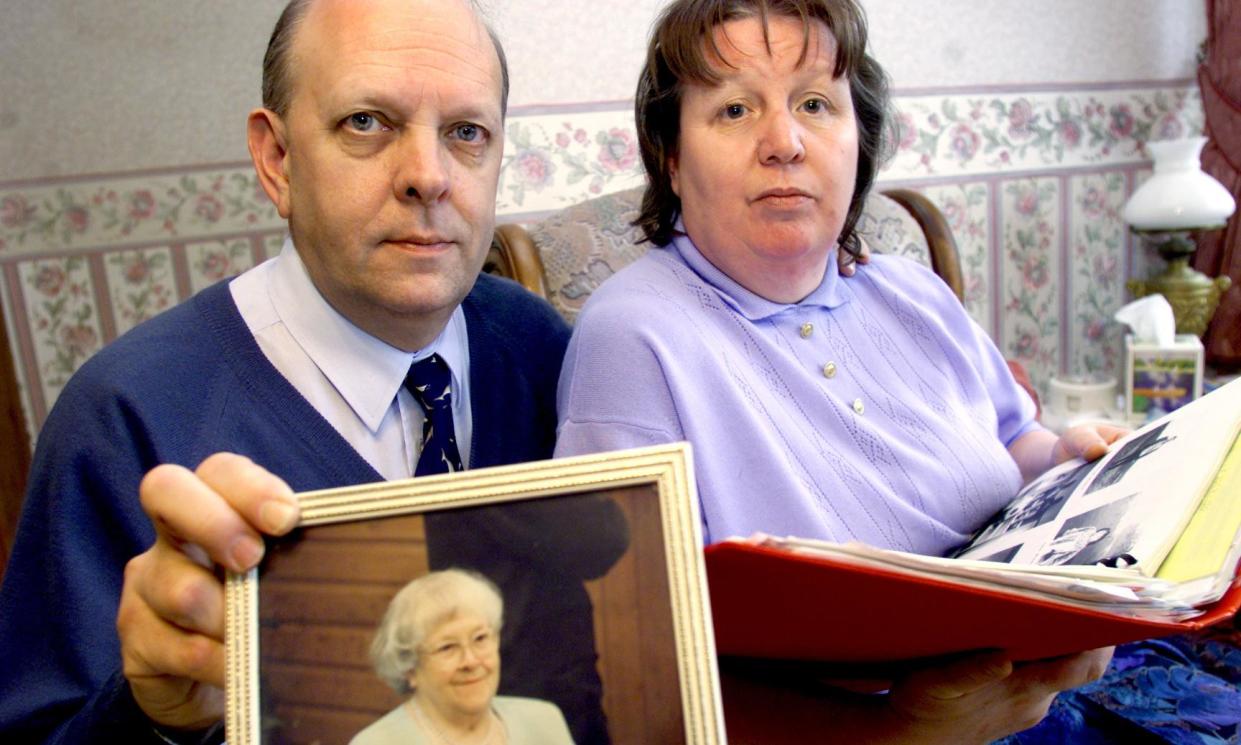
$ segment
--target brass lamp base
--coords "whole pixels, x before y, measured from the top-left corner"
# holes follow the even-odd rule
[[[1172,307],[1178,334],[1193,334],[1200,337],[1205,333],[1222,295],[1232,284],[1229,276],[1221,276],[1213,279],[1189,266],[1187,262],[1197,248],[1187,232],[1147,231],[1134,230],[1138,234],[1156,244],[1159,255],[1169,263],[1163,272],[1146,280],[1132,279],[1126,285],[1136,299],[1155,293],[1162,294]]]

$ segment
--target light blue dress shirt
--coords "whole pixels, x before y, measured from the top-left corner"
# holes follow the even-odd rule
[[[287,238],[279,255],[231,280],[230,291],[241,315],[264,354],[321,415],[387,480],[411,477],[421,448],[423,411],[402,384],[412,362],[437,353],[447,362],[452,375],[454,426],[463,463],[469,464],[472,424],[468,385],[469,369],[468,335],[463,310],[458,306],[442,333],[429,346],[412,353],[397,349],[361,330],[335,310],[315,288],[291,240]]]

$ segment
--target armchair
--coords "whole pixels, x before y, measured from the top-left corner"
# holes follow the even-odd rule
[[[527,227],[507,223],[498,226],[484,271],[513,279],[547,300],[572,324],[588,296],[602,281],[646,252],[648,246],[638,243],[640,232],[630,224],[638,214],[642,186],[579,203]],[[902,255],[931,267],[948,285],[959,298],[963,298],[963,283],[957,247],[948,224],[935,205],[917,191],[896,189],[870,196],[860,221],[860,233],[874,250]]]
[[[484,271],[514,279],[534,293],[547,299],[566,320],[573,323],[589,295],[608,277],[643,254],[649,246],[638,242],[641,233],[631,223],[638,213],[643,186],[581,202],[530,225],[502,224],[497,227]],[[925,196],[913,190],[893,189],[870,194],[859,224],[859,232],[874,251],[901,255],[929,266],[961,300],[964,296],[964,283],[957,246],[948,223],[937,207]],[[1009,360],[1010,371],[1039,407],[1039,399],[1022,364]]]

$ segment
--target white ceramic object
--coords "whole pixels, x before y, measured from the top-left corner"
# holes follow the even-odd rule
[[[1123,210],[1122,218],[1136,230],[1169,231],[1220,227],[1235,210],[1235,201],[1229,192],[1216,180],[1201,170],[1199,157],[1206,140],[1205,136],[1177,140],[1157,141],[1146,143],[1154,161],[1154,174],[1131,195]]]
[[[1066,417],[1083,416],[1102,416],[1115,407],[1116,402],[1117,380],[1103,376],[1073,376],[1050,378],[1048,408]]]

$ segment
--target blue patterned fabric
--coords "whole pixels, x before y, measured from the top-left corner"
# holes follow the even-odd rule
[[[1118,646],[1108,672],[1097,682],[1060,695],[1043,721],[1035,727],[997,742],[1002,745],[1059,745],[1063,743],[1165,743],[1201,745],[1241,743],[1241,630],[1226,628]]]
[[[455,472],[464,470],[455,437],[452,409],[451,374],[445,361],[436,353],[429,357],[413,362],[405,381],[405,386],[422,408],[425,415],[421,453],[415,471],[415,476],[419,476]]]

